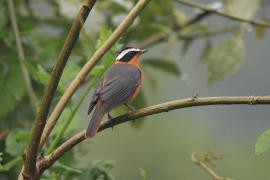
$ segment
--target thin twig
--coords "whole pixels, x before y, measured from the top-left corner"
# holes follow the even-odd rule
[[[212,180],[233,180],[231,179],[226,177],[222,177],[218,175],[215,171],[208,166],[202,161],[196,158],[196,153],[192,153],[191,158],[192,162],[193,162],[200,167],[212,178],[214,179]]]
[[[38,175],[36,171],[36,162],[40,141],[43,130],[45,126],[48,114],[54,94],[66,63],[75,44],[78,38],[81,29],[88,15],[96,1],[97,0],[87,0],[81,8],[77,16],[73,22],[72,26],[67,37],[61,50],[54,66],[51,73],[51,77],[48,84],[41,102],[40,107],[36,116],[33,130],[29,144],[26,150],[24,165],[22,174],[25,179],[36,179]]]
[[[270,105],[270,96],[236,96],[206,97],[200,97],[194,96],[194,97],[172,101],[156,105],[133,111],[123,115],[116,117],[111,120],[107,120],[103,122],[98,131],[102,131],[106,129],[125,122],[132,121],[138,118],[151,115],[170,111],[171,110],[180,109],[190,107],[198,106],[219,105],[235,105],[239,104],[256,105]],[[38,169],[42,172],[47,169],[56,161],[63,156],[65,152],[69,151],[71,149],[76,145],[86,139],[85,134],[85,130],[76,134],[66,141],[50,154],[40,161],[38,163]]]
[[[18,54],[20,66],[24,79],[27,90],[27,92],[33,106],[36,107],[37,103],[38,103],[38,99],[33,89],[33,88],[29,74],[25,65],[23,61],[26,60],[24,51],[21,40],[17,21],[17,17],[16,17],[14,1],[13,0],[9,0],[8,2],[7,0],[8,6],[8,8],[13,31],[14,33],[16,43]]]
[[[197,3],[191,2],[193,1],[179,0],[173,0],[176,2],[190,7],[199,9],[205,12],[208,12],[213,13],[226,18],[231,19],[236,21],[241,22],[247,23],[252,25],[261,26],[268,28],[270,28],[270,24],[262,22],[262,21],[253,20],[244,18],[236,15],[230,14],[227,13],[222,11],[223,10],[216,9],[206,6]]]
[[[147,38],[141,42],[137,45],[138,47],[144,49],[149,47],[155,44],[162,42],[166,40],[168,36],[168,32],[164,31],[161,31]],[[180,31],[198,22],[199,22],[210,15],[212,13],[206,12],[201,12],[203,13],[199,13],[199,14],[192,18],[183,25],[181,26],[176,26],[170,28],[175,32]]]
[[[191,40],[201,38],[207,38],[221,35],[229,33],[232,33],[236,31],[237,27],[231,27],[229,28],[223,28],[221,29],[208,32],[204,32],[195,34],[187,35],[179,35],[179,40]]]
[[[49,123],[47,123],[43,133],[40,145],[40,149],[43,146],[47,138],[55,125],[63,110],[69,101],[72,96],[75,92],[79,86],[81,84],[92,69],[101,59],[105,54],[121,36],[124,32],[126,32],[135,19],[149,2],[151,1],[149,0],[139,0],[137,3],[122,22],[121,23],[114,31],[112,34],[100,48],[96,50],[92,56],[77,75],[68,88],[57,104],[47,121]]]

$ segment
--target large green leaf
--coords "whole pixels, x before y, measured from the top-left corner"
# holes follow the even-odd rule
[[[210,84],[223,78],[228,75],[233,73],[237,70],[238,70],[240,66],[243,62],[245,58],[245,48],[242,39],[238,38],[231,38],[225,40],[218,45],[214,48],[212,48],[210,53],[208,57],[204,57],[206,62],[208,63],[208,67],[209,75],[208,80]]]
[[[39,64],[35,64],[28,61],[24,61],[28,70],[33,78],[40,83],[46,86],[47,85],[50,78],[50,74]],[[62,82],[60,81],[59,85],[58,83],[57,91],[64,94],[65,88]],[[67,75],[65,79],[71,78]],[[69,71],[71,71],[70,69]]]
[[[24,80],[21,71],[19,63],[17,58],[11,55],[9,60],[7,57],[1,57],[0,62],[0,100],[1,98],[0,105],[0,118],[2,119],[6,114],[14,109],[18,102],[23,96],[25,93],[25,89]]]
[[[181,72],[176,63],[173,62],[168,60],[149,58],[150,59],[146,59],[143,61],[142,62],[144,66],[149,66],[154,68],[165,72],[172,75],[176,76],[180,76],[181,74]]]
[[[25,131],[21,130],[13,129],[8,135],[5,142],[6,143],[6,147],[5,151],[12,156],[17,156],[22,154],[26,144],[27,143],[29,139],[31,134],[30,131]]]
[[[256,142],[255,147],[255,155],[258,156],[262,154],[266,151],[269,150],[270,146],[270,128],[269,128],[266,130],[262,133],[261,133]]]

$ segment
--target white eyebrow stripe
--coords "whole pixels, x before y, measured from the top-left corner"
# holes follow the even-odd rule
[[[129,48],[131,49],[127,49],[121,52],[116,58],[118,60],[124,57],[128,52],[133,51],[138,51],[139,53],[140,49],[134,48]]]

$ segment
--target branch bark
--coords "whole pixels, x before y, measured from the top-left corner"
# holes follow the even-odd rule
[[[38,99],[34,91],[32,86],[31,79],[28,72],[26,67],[23,61],[26,59],[20,36],[20,34],[18,26],[16,14],[14,2],[13,0],[9,0],[8,2],[7,0],[8,8],[8,9],[10,16],[11,23],[15,38],[17,50],[18,52],[19,61],[21,69],[24,79],[28,95],[30,99],[33,106],[36,107],[37,103],[38,103]]]
[[[193,1],[179,0],[173,0],[176,2],[190,7],[199,9],[205,12],[207,12],[219,15],[220,16],[230,19],[240,22],[246,23],[257,26],[262,26],[268,28],[270,28],[270,24],[262,22],[263,21],[258,21],[244,18],[236,15],[226,13],[221,10],[212,8],[196,3],[192,2]]]
[[[172,110],[185,108],[198,106],[219,105],[237,105],[241,104],[252,105],[259,105],[259,104],[263,105],[270,104],[270,96],[232,96],[210,97],[199,97],[195,96],[191,98],[177,100],[164,103],[148,107],[130,112],[116,117],[111,120],[107,120],[102,123],[99,129],[99,132],[119,124],[126,122],[135,120],[137,118],[170,111]],[[50,154],[46,156],[38,162],[38,169],[42,172],[47,169],[56,161],[63,156],[65,152],[69,151],[71,149],[76,145],[86,139],[85,134],[85,130],[76,134],[66,141]]]
[[[75,44],[78,38],[81,29],[89,13],[97,0],[87,0],[81,8],[75,20],[74,20],[68,35],[60,52],[55,65],[54,66],[51,73],[51,77],[48,84],[43,97],[38,111],[36,117],[32,134],[31,139],[28,146],[26,150],[24,165],[22,175],[26,179],[37,179],[38,175],[36,169],[36,162],[41,136],[46,123],[46,121],[51,104],[53,97],[61,76],[66,63]]]
[[[121,36],[124,32],[126,32],[135,19],[149,2],[151,1],[149,0],[139,0],[137,3],[122,22],[121,23],[114,31],[112,34],[101,47],[97,50],[95,52],[92,56],[77,75],[68,88],[57,104],[47,121],[48,121],[45,128],[41,138],[40,149],[43,146],[47,138],[55,125],[63,110],[69,101],[72,96],[75,92],[79,86],[85,79],[86,77],[93,68],[101,59],[105,54]]]

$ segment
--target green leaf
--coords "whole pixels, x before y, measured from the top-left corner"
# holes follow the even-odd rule
[[[35,63],[37,64],[28,61],[24,61],[25,64],[32,77],[37,81],[46,86],[47,86],[50,78],[50,74],[39,64]],[[60,93],[64,93],[66,88],[64,86],[62,82],[60,81],[59,85],[58,83],[57,91]],[[68,78],[70,77],[66,77],[66,79]],[[68,76],[67,74],[66,76]]]
[[[210,53],[211,53],[213,46],[211,42],[212,41],[207,40],[204,45],[204,47],[200,55],[200,62],[204,62],[204,64],[207,60],[207,57],[208,59]]]
[[[265,151],[269,150],[270,146],[270,128],[269,128],[266,130],[262,133],[261,133],[256,142],[255,147],[255,155],[258,156],[262,155]]]
[[[208,70],[209,74],[208,81],[210,84],[223,78],[226,76],[231,74],[237,71],[245,60],[245,48],[242,39],[236,38],[230,38],[232,39],[227,39],[214,48],[211,49],[211,51],[205,61],[206,62],[208,63]]]
[[[179,9],[173,8],[173,14],[176,22],[179,27],[181,27],[185,25],[187,21],[187,17],[184,12],[180,11]]]
[[[52,131],[52,135],[55,135],[59,133],[59,132],[63,127],[65,123],[71,115],[73,111],[71,110],[74,108],[70,107],[67,107],[69,108],[65,108],[62,114],[59,119],[59,123],[57,123],[56,128],[55,126],[53,133]],[[65,132],[65,133],[69,133],[71,132],[78,127],[80,121],[80,117],[77,112],[73,117],[72,120],[69,125],[66,131]]]
[[[0,30],[3,30],[3,27],[4,29],[7,22],[7,18],[6,16],[7,12],[7,9],[5,1],[0,1]]]
[[[72,178],[80,176],[83,172],[83,171],[74,168],[63,164],[59,162],[57,162],[50,168],[50,172],[55,174],[59,176],[62,175],[60,176],[65,176],[67,178],[68,176],[70,180],[71,176]]]
[[[146,172],[143,168],[139,168],[139,171],[142,178],[142,180],[148,180]]]
[[[112,31],[109,27],[105,26],[103,27],[102,27],[99,33],[99,37],[97,41],[96,46],[95,48],[98,49],[108,38],[112,33]]]
[[[20,163],[22,159],[20,156],[18,156],[12,159],[6,163],[2,165],[0,163],[0,172],[4,172],[8,171],[16,165]]]
[[[91,72],[91,76],[92,75],[96,77],[99,77],[104,73],[106,69],[104,65],[97,65],[99,66],[95,66]]]
[[[91,163],[89,167],[79,178],[79,180],[114,180],[114,179],[111,173],[111,169],[115,166],[114,165],[112,162],[108,161],[103,161],[97,160],[92,163]]]
[[[19,130],[17,129],[13,129],[8,135],[5,142],[6,143],[6,147],[5,151],[12,156],[17,156],[22,154],[26,144],[28,141],[30,137],[31,133],[30,131]]]
[[[185,55],[192,45],[194,41],[193,39],[188,39],[190,40],[185,40],[183,44],[182,45],[181,52],[184,56]]]
[[[228,13],[239,16],[244,18],[251,19],[252,19],[258,9],[260,1],[258,0],[226,0],[224,1],[225,7],[225,11]]]
[[[122,46],[123,45],[118,42],[116,42],[112,48],[107,52],[103,58],[103,60],[101,64],[94,67],[90,74],[94,76],[95,77],[100,77],[107,69],[109,67],[113,64],[115,57],[118,51],[121,49]],[[99,39],[98,37],[96,48],[99,48],[108,38],[112,33],[112,30],[106,26],[102,28],[99,35]]]
[[[62,75],[61,80],[60,80],[63,84],[72,80],[80,70],[80,67],[78,65],[71,61],[68,61],[66,65]]]
[[[14,39],[13,32],[7,27],[8,19],[9,21],[9,16],[7,16],[7,5],[6,1],[2,0],[0,2],[0,40],[4,40],[3,41],[8,47],[12,48],[15,46],[12,44]]]
[[[21,99],[25,93],[25,89],[24,80],[21,71],[19,63],[17,58],[13,56],[9,56],[10,60],[4,57],[0,60],[0,100],[1,98],[0,107],[0,120],[4,118],[1,118],[4,116],[15,108],[17,104]]]
[[[181,74],[181,72],[176,63],[172,62],[168,60],[156,59],[152,58],[150,59],[146,59],[143,61],[142,62],[144,66],[149,66],[154,68],[165,72],[172,75],[176,76],[180,76]]]

